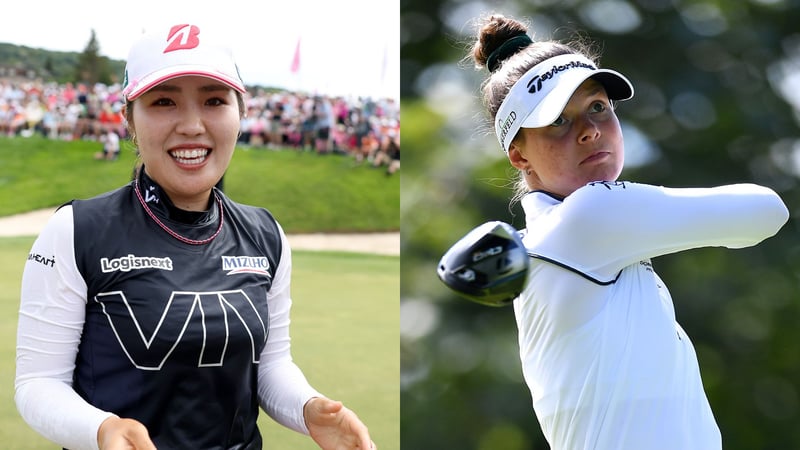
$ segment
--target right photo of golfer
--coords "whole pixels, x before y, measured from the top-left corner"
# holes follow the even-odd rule
[[[734,248],[753,246],[777,233],[790,217],[787,208],[774,190],[750,183],[701,188],[669,188],[619,180],[625,158],[622,131],[614,110],[616,103],[634,96],[634,85],[620,73],[603,68],[584,48],[553,41],[534,41],[523,22],[496,13],[483,19],[470,55],[490,73],[482,86],[483,102],[492,120],[501,149],[519,174],[518,196],[525,214],[524,246],[531,259],[526,286],[513,305],[519,334],[519,349],[522,369],[542,431],[552,449],[676,450],[721,450],[723,440],[705,394],[693,343],[675,319],[673,301],[667,288],[655,272],[650,258],[707,245]]]
[[[401,214],[401,440],[403,449],[514,450],[800,450],[800,221],[800,34],[800,4],[777,0],[748,0],[734,4],[704,0],[677,2],[666,0],[460,2],[456,0],[410,0],[401,4],[402,99],[404,150]]]

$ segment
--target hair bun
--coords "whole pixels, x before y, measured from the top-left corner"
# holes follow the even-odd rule
[[[486,61],[486,66],[490,72],[494,72],[500,65],[500,63],[519,51],[519,50],[528,46],[533,42],[531,38],[525,32],[521,32],[505,41],[489,55]]]

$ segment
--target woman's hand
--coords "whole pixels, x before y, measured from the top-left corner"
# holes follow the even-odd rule
[[[368,429],[360,420],[354,412],[343,406],[341,402],[322,397],[314,397],[304,405],[304,418],[312,439],[324,450],[345,450],[358,449],[367,450],[376,448],[369,435]]]
[[[98,430],[98,442],[100,450],[157,450],[149,436],[147,429],[142,423],[132,419],[121,418],[114,416],[103,421]]]

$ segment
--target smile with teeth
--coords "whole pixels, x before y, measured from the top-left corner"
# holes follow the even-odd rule
[[[206,157],[210,150],[205,148],[201,148],[199,149],[188,149],[174,150],[169,152],[172,157],[179,163],[182,164],[193,165],[200,164],[205,161]]]

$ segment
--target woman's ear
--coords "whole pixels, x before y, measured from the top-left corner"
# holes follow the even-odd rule
[[[523,171],[527,170],[530,166],[529,161],[524,157],[518,144],[514,142],[512,142],[509,148],[508,154],[508,158],[512,166],[518,169]]]

